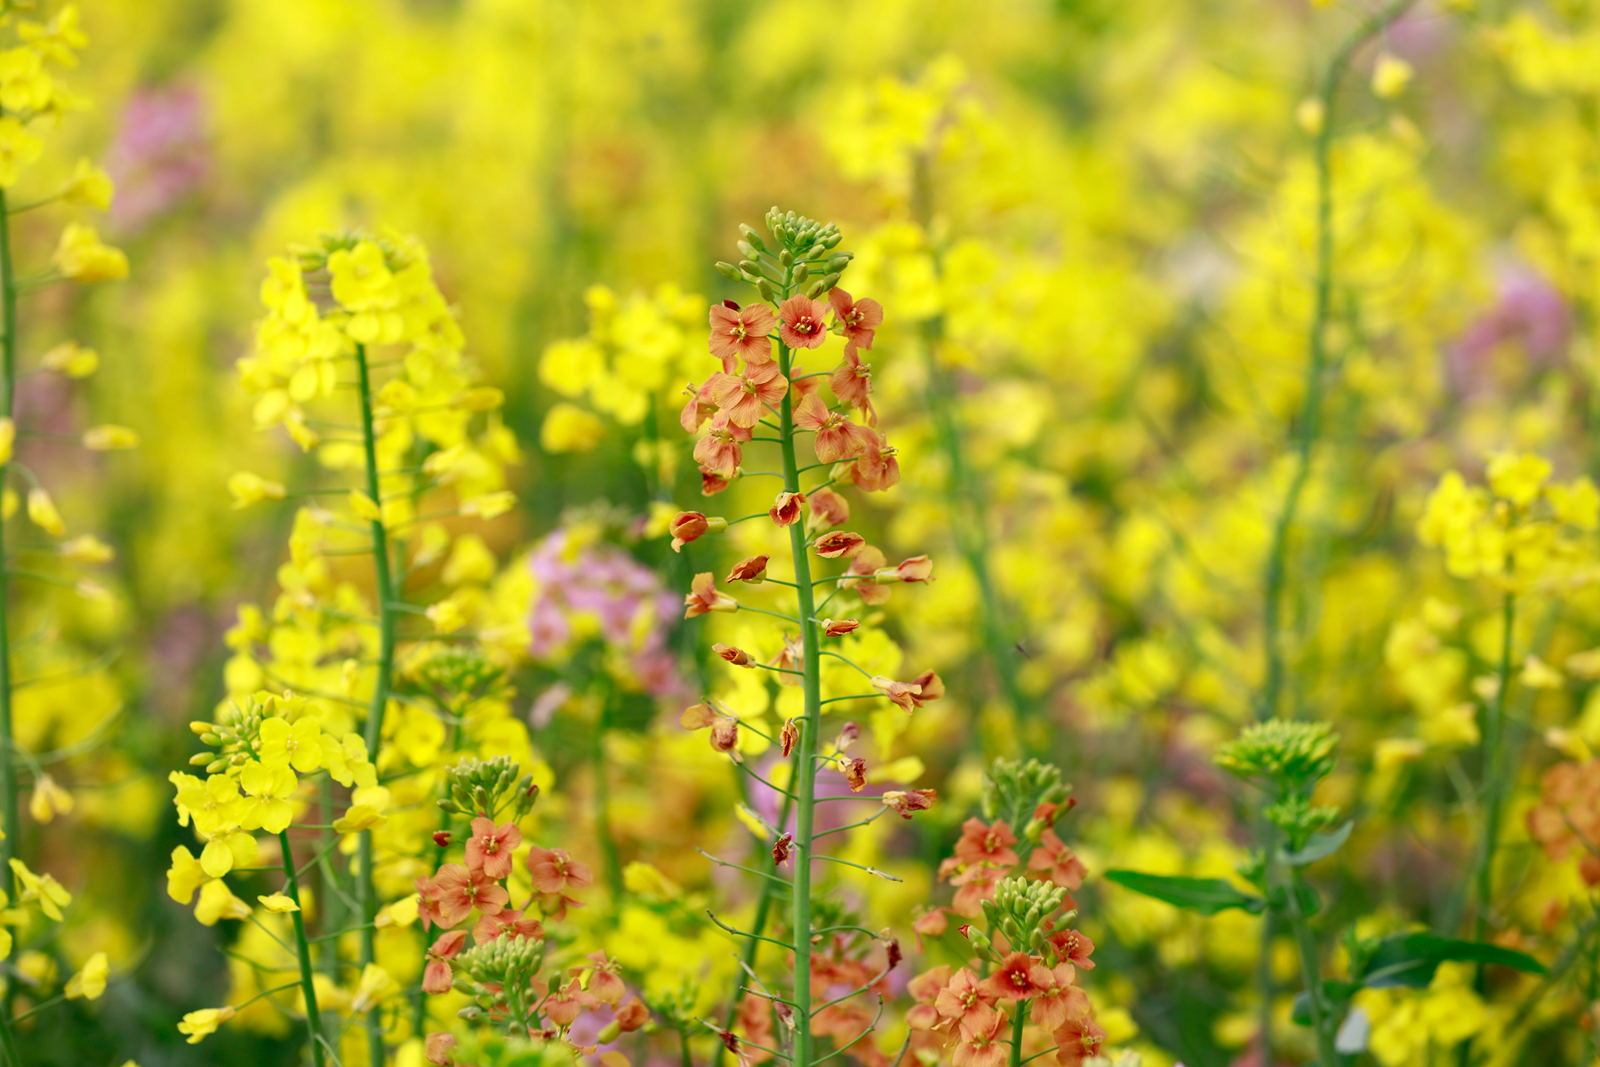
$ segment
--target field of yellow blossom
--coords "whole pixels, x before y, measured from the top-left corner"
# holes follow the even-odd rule
[[[161,0],[0,0],[0,1067],[1077,1067],[1582,1067],[1600,1060],[1600,0]]]

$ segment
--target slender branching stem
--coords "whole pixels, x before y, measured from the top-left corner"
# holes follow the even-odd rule
[[[285,880],[284,892],[297,906],[291,915],[299,966],[311,1055],[313,1067],[323,1067],[324,1060],[321,1025],[314,981],[311,953],[304,926],[303,913],[299,908],[300,900],[298,876],[294,864],[290,841],[286,829],[278,834],[282,857],[282,863]]]

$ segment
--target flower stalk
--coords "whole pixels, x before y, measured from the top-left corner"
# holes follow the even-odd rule
[[[12,689],[8,609],[9,593],[4,523],[0,521],[0,829],[5,833],[0,845],[0,886],[9,896],[15,890],[10,864],[20,841],[19,794],[12,713]],[[17,320],[17,287],[12,258],[8,206],[4,190],[0,190],[0,318],[0,416],[9,421],[14,417],[16,377]],[[6,484],[10,465],[0,463],[0,489]],[[0,1014],[9,1015],[10,993]]]
[[[284,893],[296,905],[291,916],[300,973],[300,983],[305,1002],[306,1021],[313,1067],[324,1067],[324,1048],[309,944],[306,935],[300,901],[298,878],[288,833],[285,829],[278,834],[282,857],[282,864],[285,881]]]

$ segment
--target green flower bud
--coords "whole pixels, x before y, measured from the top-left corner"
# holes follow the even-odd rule
[[[714,265],[718,272],[731,280],[737,281],[741,279],[741,274],[738,268],[730,263],[719,261]]]

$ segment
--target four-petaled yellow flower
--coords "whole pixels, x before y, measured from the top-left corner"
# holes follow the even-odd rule
[[[322,734],[320,720],[307,716],[291,724],[282,718],[268,718],[261,723],[259,756],[262,763],[271,766],[289,765],[303,775],[321,768],[324,763]]]
[[[67,999],[81,999],[96,1000],[102,995],[106,987],[109,970],[108,956],[103,952],[97,952],[89,958],[81,969],[69,979],[64,992]]]
[[[247,796],[241,803],[239,823],[246,830],[260,828],[274,834],[281,833],[289,824],[293,815],[293,805],[290,798],[294,795],[298,783],[293,771],[285,764],[271,766],[258,762],[252,762],[245,767],[240,776],[241,785]]]

